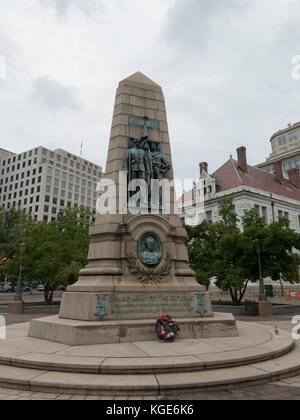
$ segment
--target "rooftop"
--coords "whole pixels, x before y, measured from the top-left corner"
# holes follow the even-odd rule
[[[241,169],[237,160],[230,159],[212,174],[213,178],[218,179],[216,190],[217,193],[222,192],[243,186],[249,187],[276,195],[299,201],[300,201],[300,189],[296,188],[289,180],[283,178],[280,182],[276,179],[276,176],[258,168],[246,164],[247,166],[247,172]],[[184,194],[184,202],[190,202],[193,200],[193,191],[189,191]],[[183,195],[178,201],[178,203],[182,203],[183,199]],[[246,154],[245,156],[245,162],[246,160]]]
[[[221,192],[243,185],[281,196],[300,201],[300,191],[287,180],[283,179],[281,183],[277,181],[275,175],[249,165],[247,165],[248,170],[247,173],[240,169],[237,161],[230,159],[213,174],[213,177],[218,177],[220,180],[220,187],[217,188],[217,192]]]
[[[287,133],[296,129],[296,128],[300,128],[300,122],[298,122],[294,124],[290,124],[286,127],[288,128],[278,130],[277,132],[272,135],[270,141],[271,141],[276,137],[279,135],[286,133]]]

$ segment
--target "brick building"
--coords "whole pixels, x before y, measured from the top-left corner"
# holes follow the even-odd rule
[[[231,158],[210,176],[208,169],[208,164],[204,162],[200,164],[200,177],[193,190],[186,193],[178,200],[178,205],[182,212],[182,219],[188,225],[196,225],[200,223],[205,219],[210,222],[215,223],[220,219],[218,208],[219,203],[222,198],[231,197],[233,201],[237,215],[241,218],[246,210],[256,207],[267,224],[277,220],[281,216],[288,216],[292,228],[300,233],[300,184],[299,169],[293,168],[288,171],[288,180],[284,177],[281,160],[274,163],[274,174],[262,170],[247,164],[246,148],[242,147],[237,150],[237,160]],[[203,197],[203,204],[201,204],[199,197]]]

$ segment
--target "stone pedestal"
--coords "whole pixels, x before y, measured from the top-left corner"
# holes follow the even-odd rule
[[[17,315],[23,314],[23,301],[12,301],[14,302],[10,302],[8,306],[8,314]]]
[[[95,332],[101,333],[101,342],[111,342],[110,329],[114,323],[114,339],[124,335],[130,340],[136,335],[123,332],[133,331],[132,322],[147,322],[137,328],[142,339],[150,334],[153,339],[156,320],[166,314],[181,320],[190,329],[200,320],[213,318],[212,306],[209,293],[196,280],[195,272],[191,270],[186,246],[187,234],[177,213],[176,200],[173,181],[174,177],[165,103],[162,88],[141,73],[136,74],[120,82],[116,96],[108,154],[105,178],[115,183],[115,192],[111,193],[117,205],[116,211],[97,216],[95,225],[90,230],[91,241],[89,251],[87,267],[81,271],[78,282],[67,289],[63,296],[59,316],[60,322],[48,320],[46,333],[34,323],[29,333],[34,337],[55,340],[59,337],[59,342],[63,342],[67,323],[69,337],[77,331],[84,331],[82,340],[88,343],[93,341]],[[162,214],[145,214],[141,211],[133,216],[129,203],[127,213],[120,204],[121,198],[125,196],[125,208],[128,194],[125,180],[125,194],[120,187],[120,173],[127,164],[128,181],[136,173],[143,173],[143,165],[148,178],[152,180],[159,167],[154,165],[154,159],[162,159],[165,170],[163,174],[165,181],[169,181],[171,186],[168,192],[164,185],[162,195],[170,199],[161,203],[163,209],[170,208]],[[235,320],[231,320],[230,326],[223,324],[224,334],[236,334]],[[218,331],[222,331],[222,319],[215,324]],[[151,251],[148,241],[156,246]],[[136,153],[136,148],[144,148],[139,150],[141,154]],[[192,320],[185,323],[185,319]]]
[[[165,313],[177,318],[192,317],[198,318],[201,316],[212,317],[212,307],[209,294],[195,281],[195,274],[188,266],[188,255],[185,245],[186,233],[180,224],[179,218],[177,225],[171,223],[164,216],[138,215],[119,226],[119,231],[117,235],[109,231],[109,226],[105,226],[105,233],[102,226],[95,226],[92,230],[92,241],[90,247],[89,258],[98,258],[97,267],[92,260],[88,267],[81,271],[79,282],[69,288],[63,296],[60,314],[60,318],[90,321],[99,321],[99,304],[102,308],[102,321],[120,320],[157,319]],[[161,262],[153,271],[146,268],[139,260],[137,253],[137,246],[139,238],[149,231],[153,232],[159,239],[162,245],[163,253]]]
[[[155,325],[156,319],[141,320],[131,321],[127,320],[121,321],[87,322],[63,319],[56,316],[33,320],[31,323],[29,334],[32,337],[73,346],[84,346],[102,344],[128,343],[137,342],[156,341],[157,337],[155,329]],[[208,338],[231,337],[238,337],[238,331],[235,319],[232,314],[216,314],[212,317],[204,318],[183,318],[176,319],[180,326],[180,340],[191,339]]]
[[[265,301],[260,301],[258,302],[258,306],[259,316],[262,317],[268,317],[272,316],[273,313],[272,308],[272,302],[271,302],[267,300],[263,300]]]

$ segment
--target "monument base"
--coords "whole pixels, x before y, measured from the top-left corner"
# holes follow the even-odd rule
[[[8,314],[15,315],[19,315],[23,314],[23,310],[24,302],[22,301],[13,301],[9,303],[8,308]]]
[[[271,317],[273,313],[273,311],[272,302],[267,300],[260,300],[258,303],[259,316],[262,317]]]
[[[67,292],[63,294],[62,302],[59,317],[65,319],[88,321],[113,321],[158,319],[163,315],[168,314],[174,318],[191,318],[210,317],[213,315],[211,302],[209,293],[203,291],[199,285],[195,286],[193,291],[174,285],[171,290],[160,286],[141,288],[136,286],[131,288],[127,287],[126,292],[121,290],[110,292]]]
[[[29,336],[35,338],[73,346],[80,346],[102,344],[125,343],[152,341],[157,340],[155,329],[156,319],[146,320],[124,321],[87,322],[59,318],[57,315],[45,318],[32,320],[30,324]],[[234,337],[238,336],[238,331],[235,319],[232,314],[227,314],[219,313],[209,318],[192,318],[176,319],[181,328],[180,339],[218,338],[219,337]]]

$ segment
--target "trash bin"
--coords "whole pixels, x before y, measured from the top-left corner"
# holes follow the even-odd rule
[[[266,287],[265,285],[265,289],[266,297],[273,298],[274,296],[273,290],[273,286],[271,285],[267,285]]]

